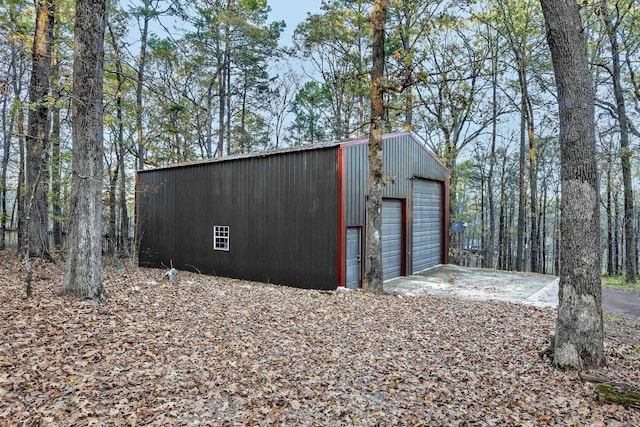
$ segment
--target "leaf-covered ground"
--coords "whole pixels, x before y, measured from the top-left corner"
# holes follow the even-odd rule
[[[365,294],[360,292],[324,292],[295,289],[181,272],[179,284],[159,280],[162,271],[129,267],[119,276],[114,266],[105,268],[105,283],[111,298],[100,308],[57,295],[62,277],[61,265],[35,263],[34,297],[24,300],[24,269],[12,253],[0,253],[0,425],[91,425],[288,425],[472,426],[479,425],[577,425],[640,426],[640,412],[598,401],[593,384],[583,384],[575,373],[556,372],[538,352],[545,348],[554,323],[555,311],[514,304]],[[640,385],[639,325],[616,322],[606,342],[608,367],[594,373]]]

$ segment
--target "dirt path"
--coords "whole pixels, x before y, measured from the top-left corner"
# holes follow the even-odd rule
[[[603,309],[605,313],[618,314],[624,314],[629,316],[638,321],[640,321],[640,292],[621,290],[603,287]]]

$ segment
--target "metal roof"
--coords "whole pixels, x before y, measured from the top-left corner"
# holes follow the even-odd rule
[[[324,149],[338,147],[346,147],[365,144],[369,144],[369,137],[358,139],[327,143],[323,143],[295,146],[278,149],[252,152],[220,157],[171,164],[163,166],[159,166],[148,169],[139,170],[136,172],[141,173],[166,169],[185,167],[214,163],[265,157],[271,156],[313,150]],[[411,132],[406,131],[402,132],[391,133],[383,135],[383,141],[401,136],[407,135],[422,147],[426,152],[440,163],[442,167],[448,169],[437,156],[421,144]]]

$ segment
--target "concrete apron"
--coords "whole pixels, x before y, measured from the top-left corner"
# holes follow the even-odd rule
[[[542,307],[558,307],[558,290],[559,278],[555,276],[527,273],[521,273],[484,269],[461,267],[453,265],[440,265],[414,275],[392,279],[384,283],[384,291],[391,293],[397,293],[412,296],[427,296],[447,298],[457,298],[475,300],[492,300],[526,304]]]

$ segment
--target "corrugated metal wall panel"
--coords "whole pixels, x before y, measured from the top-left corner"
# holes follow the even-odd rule
[[[356,145],[345,149],[344,161],[345,165],[344,169],[345,181],[345,221],[346,225],[364,225],[365,221],[364,211],[367,188],[368,165],[367,152],[368,145]]]
[[[442,183],[434,181],[418,180],[414,180],[413,193],[413,217],[412,272],[415,273],[424,269],[436,266],[442,262],[443,211],[442,194]]]
[[[175,245],[175,228],[164,221],[166,216],[175,216],[175,200],[174,183],[161,174],[155,173],[148,173],[144,180],[140,180],[137,187],[137,200],[138,210],[136,214],[137,222],[137,233],[140,240],[140,257],[159,265],[163,262],[160,257]]]
[[[402,200],[390,199],[392,200],[383,200],[382,207],[382,251],[383,279],[386,280],[400,276],[402,274],[403,246],[403,239],[404,235],[403,226],[403,208]]]
[[[338,207],[337,146],[320,149],[294,152],[157,170],[144,171],[139,174],[140,218],[148,217],[148,221],[140,223],[141,237],[140,264],[159,267],[172,261],[176,268],[193,270],[197,268],[204,273],[319,289],[334,289],[337,282],[337,241]],[[213,225],[228,225],[230,229],[230,252],[213,251]],[[160,230],[167,234],[168,240],[158,235]],[[159,192],[147,191],[158,186]]]
[[[384,175],[387,182],[383,192],[383,197],[405,199],[407,204],[407,213],[406,248],[413,248],[413,237],[411,231],[414,227],[413,218],[412,182],[417,178],[425,179],[445,183],[448,179],[448,170],[436,159],[409,133],[402,133],[385,137],[383,144],[383,162],[385,169]],[[344,157],[345,190],[344,194],[345,226],[365,226],[365,204],[367,189],[368,166],[367,151],[369,146],[365,143],[347,144],[343,147]],[[412,265],[413,252],[406,254],[406,265]]]
[[[435,159],[429,155],[409,133],[405,133],[383,140],[383,163],[385,167],[385,178],[387,182],[382,197],[399,198],[410,198],[412,190],[411,180],[416,177],[437,181],[447,181],[449,172]],[[368,144],[359,144],[345,147],[345,219],[346,225],[364,225],[365,220],[364,213],[365,200],[367,191],[368,163],[367,154]]]

